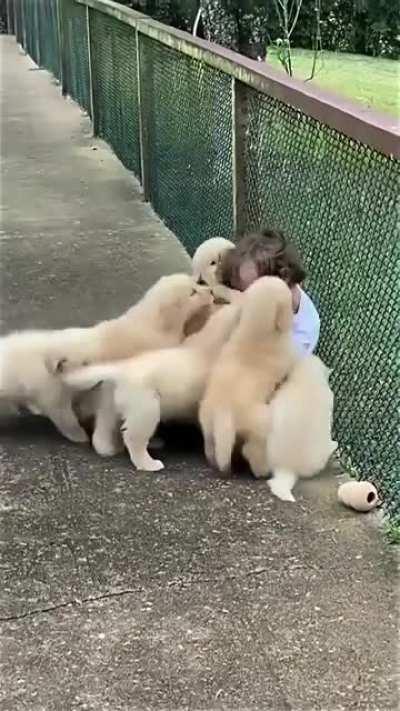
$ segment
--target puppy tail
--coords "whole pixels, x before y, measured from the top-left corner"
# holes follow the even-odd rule
[[[119,369],[117,365],[100,364],[91,366],[83,367],[62,374],[61,377],[64,383],[78,391],[91,389],[101,382],[103,381],[114,382],[118,379],[119,373]]]
[[[215,460],[219,470],[224,473],[230,469],[232,454],[236,438],[236,432],[232,413],[227,410],[219,410],[214,417],[214,433],[215,455]]]

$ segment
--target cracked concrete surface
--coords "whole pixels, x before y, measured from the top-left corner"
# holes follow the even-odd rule
[[[340,507],[336,499],[337,478],[334,472],[299,487],[295,506],[271,499],[266,485],[241,474],[228,481],[218,480],[204,463],[198,433],[188,428],[167,430],[166,471],[158,475],[134,473],[125,454],[105,462],[87,447],[68,444],[40,417],[3,417],[0,422],[1,604],[1,711],[82,710],[138,711],[198,709],[322,710],[398,708],[396,677],[397,650],[396,561],[370,516],[358,516]],[[91,139],[88,121],[74,104],[63,100],[46,72],[32,72],[32,63],[18,52],[13,40],[2,37],[3,224],[1,236],[2,288],[2,332],[14,327],[82,325],[121,312],[161,273],[187,267],[187,257],[178,243],[142,201],[138,187],[103,143]]]

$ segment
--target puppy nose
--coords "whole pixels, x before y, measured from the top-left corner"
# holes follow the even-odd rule
[[[207,282],[200,276],[197,281],[197,284],[203,286],[207,286]]]

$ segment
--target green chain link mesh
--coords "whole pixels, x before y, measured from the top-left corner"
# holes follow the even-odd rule
[[[18,43],[22,46],[24,41],[23,36],[23,10],[22,6],[23,0],[14,0],[14,11],[15,31],[16,39]]]
[[[140,57],[142,72],[142,97],[146,119],[149,184],[151,201],[158,213],[181,240],[191,254],[203,240],[217,234],[227,237],[232,234],[232,176],[231,79],[226,75],[144,36],[140,36]]]
[[[63,89],[69,95],[90,115],[91,113],[89,56],[86,11],[86,7],[71,0],[62,0],[62,12],[63,62]]]
[[[140,177],[140,153],[139,120],[136,43],[135,29],[114,19],[94,10],[90,10],[90,29],[95,133],[107,141],[125,166]]]
[[[15,35],[15,19],[14,0],[6,0],[3,3],[3,10],[0,6],[0,33],[3,33],[11,35]]]
[[[23,0],[23,46],[25,50],[30,56],[36,64],[39,64],[39,20],[38,3],[34,0]]]
[[[400,259],[396,207],[400,180],[399,163],[333,130],[289,106],[249,88],[248,93],[249,124],[246,140],[247,227],[266,225],[282,229],[297,243],[311,272],[306,286],[320,310],[322,325],[319,353],[333,370],[332,381],[336,399],[335,427],[343,462],[359,476],[375,481],[384,497],[389,511],[400,521],[400,477],[398,460],[399,374]],[[144,140],[150,197],[155,209],[191,252],[209,235],[232,235],[232,168],[231,81],[228,76],[140,34],[141,93],[145,122]],[[93,85],[96,131],[111,144],[125,165],[139,175],[140,162],[136,40],[134,29],[91,9],[90,18]],[[68,93],[88,110],[90,105],[88,50],[85,8],[71,0],[62,0],[66,63],[64,80]],[[34,60],[37,56],[39,25],[42,61],[50,65],[53,48],[43,49],[47,39],[42,27],[54,27],[52,0],[42,0],[40,25],[33,0],[16,0],[16,33]]]
[[[39,44],[40,66],[48,70],[58,79],[60,79],[60,53],[58,23],[58,12],[56,0],[38,0],[39,16]]]
[[[354,467],[362,477],[372,479],[379,485],[389,507],[400,512],[400,482],[397,426],[400,401],[399,392],[400,361],[398,357],[400,304],[399,269],[400,259],[396,209],[399,184],[399,163],[325,126],[287,105],[251,90],[249,94],[249,111],[250,121],[247,151],[248,182],[247,203],[249,228],[264,224],[281,229],[296,242],[310,271],[307,286],[320,310],[322,326],[319,353],[332,370],[332,383],[336,398],[335,428],[342,456],[347,466]]]

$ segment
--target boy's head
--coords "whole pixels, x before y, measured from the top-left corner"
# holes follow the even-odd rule
[[[299,254],[295,246],[288,241],[280,231],[264,229],[259,232],[249,233],[240,240],[234,249],[228,251],[223,257],[219,271],[219,280],[227,286],[243,291],[258,278],[264,276],[277,276],[287,283],[290,288],[300,283],[305,279],[306,273]]]

